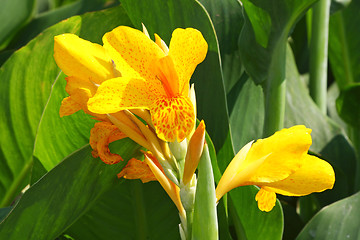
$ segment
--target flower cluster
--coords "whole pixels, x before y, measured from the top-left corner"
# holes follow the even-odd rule
[[[146,149],[143,159],[131,159],[118,176],[130,179],[140,179],[144,182],[158,180],[178,208],[182,222],[186,219],[186,213],[192,206],[194,196],[193,192],[196,187],[196,169],[204,147],[206,147],[205,136],[205,124],[202,120],[196,130],[196,105],[194,88],[190,86],[190,79],[197,66],[205,59],[208,46],[201,33],[194,28],[177,29],[173,32],[169,48],[159,36],[155,34],[155,41],[151,40],[145,28],[143,32],[129,27],[121,26],[104,35],[102,46],[82,39],[73,34],[64,34],[55,37],[54,56],[58,65],[67,76],[66,92],[70,95],[61,102],[60,116],[66,116],[81,110],[98,120],[91,132],[90,144],[93,149],[93,157],[100,157],[106,164],[115,164],[122,160],[121,156],[111,153],[108,147],[109,143],[126,137],[130,138]],[[311,130],[304,126],[296,126],[280,131],[268,138],[252,142],[243,147],[226,169],[216,189],[217,200],[233,188],[248,185],[255,185],[261,188],[256,197],[260,211],[269,211],[274,207],[276,200],[276,193],[291,196],[300,196],[332,188],[335,180],[333,168],[326,162],[307,153],[312,142],[310,134]],[[186,232],[186,224],[183,223],[182,231]]]

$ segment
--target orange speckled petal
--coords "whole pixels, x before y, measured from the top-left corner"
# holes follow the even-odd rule
[[[156,177],[155,176],[152,172],[148,165],[145,162],[132,158],[117,176],[120,178],[123,177],[126,179],[139,179],[144,183],[151,181],[157,181]]]
[[[76,103],[70,96],[63,99],[61,104],[59,113],[60,117],[67,116],[72,114],[82,109],[80,104]]]
[[[272,210],[276,203],[276,196],[275,192],[265,190],[264,188],[261,188],[257,194],[255,198],[258,204],[258,208],[262,211],[264,211],[268,212]]]
[[[189,82],[192,75],[197,65],[202,62],[205,58],[208,50],[208,46],[205,40],[202,35],[198,30],[190,28],[184,29],[178,28],[173,32],[169,48],[169,54],[173,59],[175,66],[176,72],[178,73],[180,84],[180,91],[185,91],[186,88],[189,88]]]
[[[75,76],[82,79],[86,79],[98,83],[100,83],[107,79],[114,78],[113,65],[110,56],[106,52],[104,48],[100,45],[84,40],[73,34],[63,34],[54,37],[54,57],[57,64],[67,76]]]
[[[332,189],[335,181],[335,176],[334,171],[331,165],[325,161],[318,158],[314,156],[309,155],[305,155],[303,159],[303,164],[301,168],[287,178],[283,180],[276,182],[270,183],[265,185],[268,189],[280,194],[288,196],[300,196],[307,195],[314,192],[321,192],[327,189]]]
[[[152,121],[156,130],[158,137],[165,141],[172,142],[176,140],[179,142],[183,141],[191,132],[195,124],[194,119],[194,111],[193,106],[191,102],[187,97],[180,96],[178,97],[169,98],[165,97],[161,98],[157,98],[155,102],[150,106],[150,112],[152,117]]]
[[[165,95],[162,88],[156,91],[149,91],[149,84],[143,79],[137,79],[125,77],[121,77],[108,80],[101,84],[93,98],[90,98],[88,102],[88,109],[93,112],[100,114],[105,114],[117,112],[121,110],[130,109],[149,109],[150,105],[154,100],[157,95]]]
[[[265,157],[264,161],[258,168],[254,174],[250,177],[249,182],[266,183],[278,181],[286,178],[291,174],[298,170],[302,165],[302,157],[307,154],[309,148],[312,142],[311,135],[310,136],[311,130],[302,125],[298,125],[287,129],[283,129],[277,132],[273,135],[267,138],[258,140],[253,144],[241,167],[246,171],[246,166],[257,160]]]
[[[122,160],[121,155],[111,153],[108,147],[109,143],[127,137],[127,136],[118,130],[116,126],[108,122],[99,122],[91,129],[90,136],[90,145],[94,151],[92,153],[93,157],[99,157],[104,163],[109,164],[113,164],[117,163]]]
[[[122,58],[134,71],[140,74],[140,76],[144,78],[148,81],[152,81],[156,82],[160,84],[156,78],[154,73],[150,69],[150,65],[158,59],[165,55],[161,48],[154,42],[150,39],[142,32],[136,29],[124,26],[120,26],[105,34],[103,38],[104,46],[113,57],[113,58],[118,59]],[[117,65],[120,64],[117,68],[122,72],[122,76],[137,77],[132,75],[133,71],[129,76],[126,72],[130,69],[128,67],[122,68],[123,67],[122,63],[118,62]],[[116,53],[121,56],[115,57]]]

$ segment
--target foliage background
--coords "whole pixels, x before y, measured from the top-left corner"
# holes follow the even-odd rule
[[[237,151],[249,141],[263,137],[265,99],[263,87],[281,56],[281,51],[286,52],[286,93],[285,128],[300,123],[313,129],[311,151],[332,164],[336,174],[336,182],[333,190],[300,198],[280,197],[276,207],[269,213],[260,212],[254,200],[256,187],[235,188],[218,207],[220,239],[358,239],[360,199],[359,154],[360,137],[359,110],[360,54],[359,47],[360,1],[332,1],[329,31],[329,54],[327,114],[323,114],[310,97],[308,84],[311,29],[311,15],[308,11],[316,0],[280,0],[275,1],[243,0],[241,5],[237,0],[156,0],[152,1],[130,0],[115,1],[99,0],[4,0],[0,9],[0,93],[0,220],[0,239],[179,239],[178,229],[179,219],[175,208],[158,183],[142,184],[138,181],[118,180],[116,175],[131,157],[138,154],[138,146],[129,140],[122,140],[111,145],[112,151],[120,153],[126,161],[111,167],[91,157],[88,139],[94,121],[81,112],[64,118],[58,116],[61,99],[66,96],[64,76],[53,60],[53,36],[67,32],[74,33],[85,39],[101,44],[102,35],[119,25],[126,25],[141,29],[141,23],[145,24],[151,36],[156,31],[168,44],[173,30],[178,27],[194,27],[201,31],[210,47],[206,60],[199,65],[192,78],[196,86],[198,118],[205,120],[210,138],[208,138],[216,182]],[[23,194],[22,190],[30,184],[30,189]]]

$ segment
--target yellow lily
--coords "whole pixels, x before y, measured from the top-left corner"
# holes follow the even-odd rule
[[[166,141],[180,141],[189,136],[195,124],[194,107],[189,98],[189,81],[197,65],[203,61],[207,52],[207,44],[200,32],[194,29],[176,29],[173,33],[168,52],[150,39],[142,31],[123,26],[121,26],[104,35],[103,40],[105,49],[121,73],[121,77],[113,78],[102,83],[94,96],[88,102],[88,107],[91,112],[102,114],[108,114],[127,109],[149,109],[154,127],[159,138]]]
[[[261,188],[255,198],[258,203],[259,209],[263,211],[269,211],[275,206],[276,200],[276,193],[288,196],[302,196],[307,195],[313,192],[320,192],[333,187],[335,177],[333,169],[329,163],[314,156],[307,154],[309,148],[312,142],[310,134],[312,130],[300,125],[288,129],[284,129],[265,139],[258,140],[254,143],[251,142],[244,146],[230,163],[222,176],[216,189],[216,196],[218,200],[227,192],[234,188],[247,185],[255,185]]]

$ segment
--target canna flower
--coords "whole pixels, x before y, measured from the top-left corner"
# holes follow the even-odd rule
[[[120,132],[118,128],[114,125],[108,122],[99,122],[91,129],[90,136],[90,146],[93,148],[92,155],[95,158],[99,157],[103,162],[107,164],[115,164],[123,160],[120,155],[111,153],[108,146],[110,143],[127,137],[124,133]]]
[[[86,113],[92,115],[101,120],[106,119],[106,116],[94,113],[89,111],[87,106],[87,102],[95,93],[97,89],[97,86],[108,79],[120,76],[120,73],[109,56],[104,48],[100,45],[84,40],[73,34],[63,34],[54,37],[54,58],[57,64],[67,76],[66,80],[67,80],[66,90],[70,96],[65,98],[62,102],[60,109],[60,117],[70,115],[82,109]]]
[[[168,51],[157,35],[155,43],[145,34],[138,30],[123,26],[121,26],[105,34],[103,38],[103,47],[110,56],[116,67],[121,72],[121,76],[105,81],[100,85],[95,94],[88,102],[88,109],[92,112],[99,114],[109,114],[127,109],[146,109],[150,110],[152,122],[157,134],[160,139],[171,142],[176,140],[180,142],[189,136],[195,125],[195,114],[194,107],[189,97],[189,81],[197,65],[204,60],[207,52],[207,44],[202,35],[199,31],[191,28],[183,29],[177,29],[173,32]]]
[[[216,189],[216,196],[218,200],[227,192],[234,188],[247,185],[255,185],[261,188],[255,198],[258,203],[259,209],[263,211],[269,211],[275,206],[276,200],[276,193],[288,196],[303,196],[315,192],[320,192],[332,188],[335,180],[333,168],[327,162],[307,153],[312,142],[310,134],[312,130],[300,125],[288,129],[284,129],[265,139],[258,140],[254,143],[251,142],[244,146],[230,163],[222,176]]]
[[[117,176],[120,178],[122,177],[126,179],[139,179],[144,183],[146,183],[150,181],[156,181],[157,179],[146,162],[138,160],[134,158],[133,158],[129,160],[127,164]],[[156,161],[157,167],[161,167],[159,163],[157,162]]]

